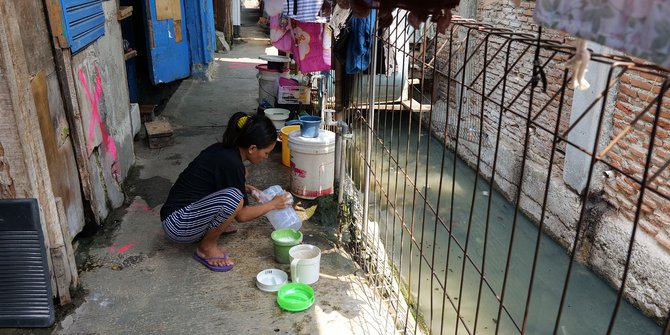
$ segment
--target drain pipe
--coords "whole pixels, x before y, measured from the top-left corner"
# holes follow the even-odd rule
[[[336,110],[330,109],[324,109],[322,112],[325,117],[324,121],[326,126],[332,126],[336,127],[335,163],[335,169],[334,174],[335,178],[338,183],[338,210],[337,215],[338,229],[337,240],[339,244],[342,239],[342,227],[344,190],[345,170],[346,172],[345,165],[347,142],[353,138],[353,134],[349,126],[346,122],[340,120],[336,121],[332,118]]]
[[[322,112],[324,116],[325,126],[333,126],[337,127],[336,133],[335,154],[335,159],[334,174],[336,182],[341,182],[340,173],[341,167],[343,161],[342,154],[342,141],[343,143],[342,135],[351,133],[349,126],[346,122],[342,121],[337,121],[333,119],[333,115],[336,111],[332,109],[324,109]]]

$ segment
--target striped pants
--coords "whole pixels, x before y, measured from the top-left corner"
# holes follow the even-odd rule
[[[243,198],[241,191],[236,188],[226,188],[209,195],[185,207],[175,211],[163,221],[163,228],[169,238],[173,241],[179,243],[192,243],[200,241],[207,231],[217,227],[226,221],[233,214]]]

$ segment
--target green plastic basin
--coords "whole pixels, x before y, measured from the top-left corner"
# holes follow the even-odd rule
[[[280,288],[277,295],[277,302],[280,307],[286,311],[295,312],[303,311],[311,307],[315,300],[314,290],[309,285],[302,283],[287,283]]]

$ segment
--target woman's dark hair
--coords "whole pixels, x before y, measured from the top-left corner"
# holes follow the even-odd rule
[[[276,142],[277,138],[277,131],[274,125],[270,119],[263,115],[255,115],[251,116],[239,111],[233,115],[230,119],[227,127],[223,135],[222,144],[228,148],[237,147],[247,148],[254,145],[260,148],[265,148]]]

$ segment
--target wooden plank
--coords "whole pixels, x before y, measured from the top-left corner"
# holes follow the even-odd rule
[[[175,36],[175,42],[178,43],[182,42],[183,40],[182,31],[182,27],[181,25],[182,21],[180,20],[175,20],[173,21]]]
[[[156,20],[165,20],[169,19],[176,20],[182,20],[181,5],[181,0],[156,0]]]
[[[155,113],[156,105],[140,105],[140,117],[142,122],[149,122],[153,121],[155,117]]]
[[[410,99],[412,100],[405,100],[401,102],[401,105],[407,110],[409,110],[413,112],[427,112],[431,110],[432,106],[429,104],[421,104],[417,101],[414,99]]]
[[[68,227],[65,225],[61,225],[62,233],[64,241],[65,253],[65,257],[64,261],[68,266],[66,270],[66,275],[68,278],[67,282],[70,283],[70,287],[75,288],[79,285],[79,280],[76,262],[74,255],[74,251],[72,245],[72,238],[69,231]],[[66,215],[66,211],[63,203],[63,199],[57,196],[56,201],[56,205],[59,217],[62,223],[67,221]],[[60,304],[63,304],[62,300]]]
[[[150,138],[159,137],[165,137],[172,136],[173,132],[173,128],[167,120],[158,120],[154,121],[145,123],[145,127],[147,132],[147,136]]]
[[[54,57],[65,113],[69,126],[70,137],[73,145],[77,168],[79,175],[79,179],[82,185],[83,195],[89,205],[90,212],[93,216],[92,219],[99,224],[103,221],[98,212],[92,209],[92,204],[98,203],[97,202],[91,176],[91,170],[82,122],[75,85],[75,81],[71,63],[72,58],[71,49],[66,49],[54,48]]]
[[[150,138],[148,139],[149,143],[149,148],[154,149],[161,148],[174,145],[174,139],[171,137],[159,137],[155,138]]]
[[[48,1],[44,1],[48,14],[49,22],[51,33],[54,38],[57,42],[60,48],[68,48],[69,46],[64,30],[64,23],[61,2],[60,0],[52,0]]]
[[[72,301],[69,290],[70,288],[70,284],[69,267],[65,265],[67,258],[65,246],[61,245],[61,246],[48,249],[53,263],[53,277],[55,278],[56,286],[55,288],[61,305],[65,305],[71,303]]]
[[[406,108],[400,104],[394,103],[377,103],[373,105],[376,110],[390,110],[397,111],[406,110]],[[355,107],[355,108],[359,109],[363,109],[365,110],[369,109],[369,104],[360,104]]]
[[[119,20],[119,21],[131,16],[133,12],[133,7],[131,6],[119,6],[117,13],[117,20]]]
[[[137,56],[137,50],[130,50],[124,54],[124,59],[127,60],[131,59],[132,58]]]

